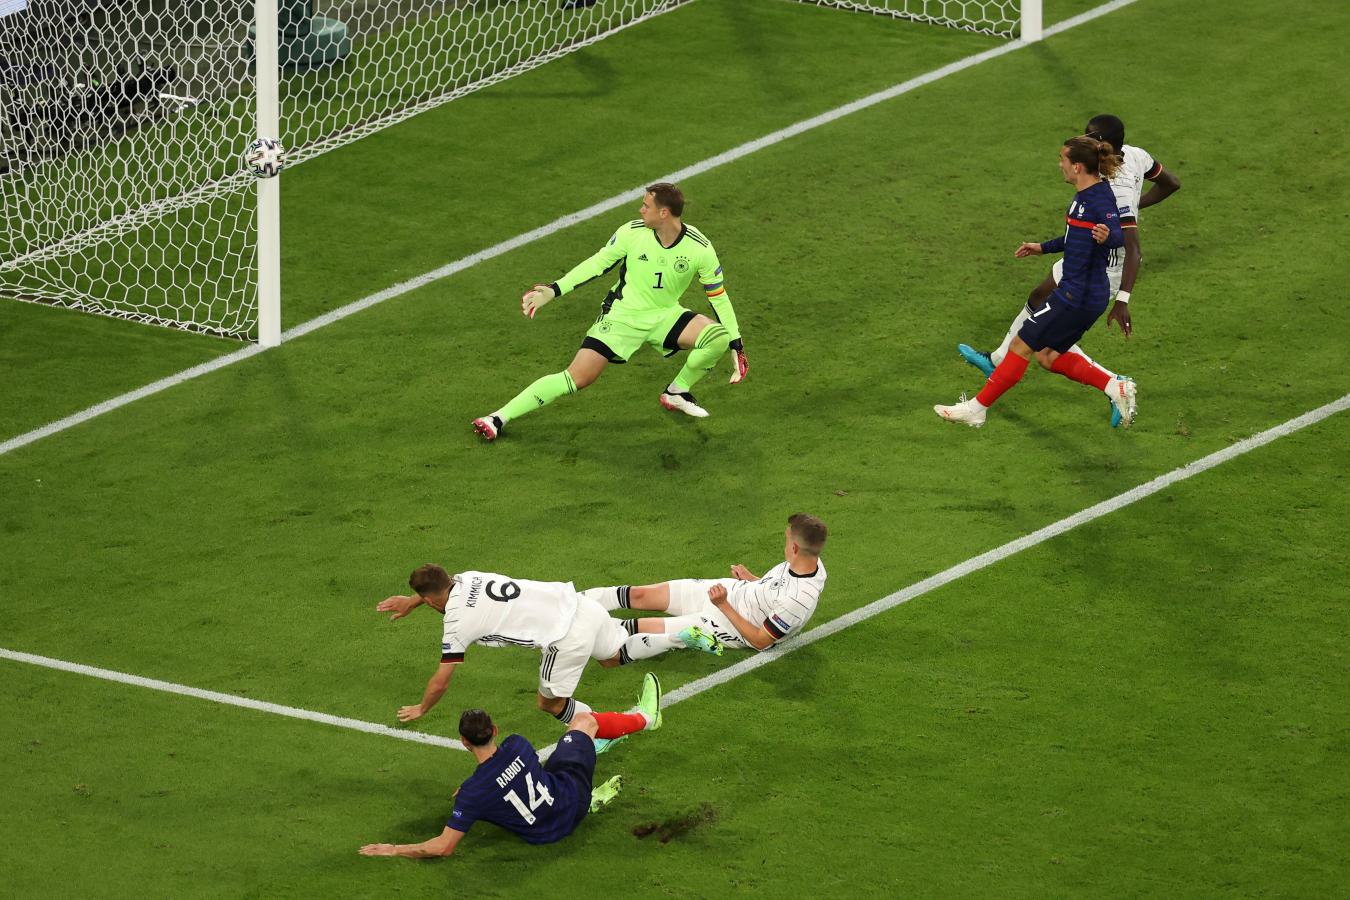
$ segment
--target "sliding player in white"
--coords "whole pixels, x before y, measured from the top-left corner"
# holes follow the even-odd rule
[[[1116,200],[1125,243],[1123,248],[1111,251],[1107,273],[1115,300],[1107,315],[1107,325],[1114,321],[1127,339],[1132,335],[1132,326],[1129,305],[1142,258],[1138,234],[1139,211],[1162,201],[1181,188],[1179,179],[1143,149],[1125,143],[1125,126],[1115,115],[1098,115],[1090,121],[1085,130],[1086,135],[1109,143],[1123,161],[1109,181]],[[1031,292],[1026,305],[1014,319],[1001,345],[992,352],[979,351],[964,343],[957,346],[963,359],[989,376],[1006,355],[1013,339],[1031,314],[1041,308],[1060,281],[1063,263],[1062,258],[1054,264],[1051,274]],[[1121,414],[1115,404],[1111,404],[1111,427],[1120,426]],[[1106,368],[1090,358],[1077,344],[1070,349],[1101,368]],[[1147,195],[1141,195],[1145,180],[1154,183]],[[1126,377],[1110,373],[1114,379]]]
[[[827,578],[820,556],[828,534],[822,520],[804,513],[790,516],[785,531],[784,561],[760,578],[741,565],[732,566],[732,579],[680,579],[652,585],[596,588],[581,592],[609,610],[622,608],[664,612],[672,618],[652,617],[626,620],[624,625],[638,635],[659,635],[667,638],[690,628],[703,628],[728,647],[763,650],[801,630],[815,610]]]
[[[538,706],[570,727],[576,714],[593,712],[589,706],[573,697],[588,659],[594,658],[607,668],[654,656],[675,645],[695,647],[711,652],[719,646],[711,634],[698,627],[688,627],[659,642],[642,635],[631,635],[595,601],[578,595],[570,582],[541,582],[470,570],[451,577],[443,567],[429,564],[415,569],[408,581],[416,595],[390,597],[378,604],[376,610],[390,613],[391,620],[401,618],[423,603],[444,614],[440,664],[426,686],[421,702],[398,709],[398,721],[405,723],[418,719],[432,709],[445,693],[456,667],[464,662],[468,645],[536,647],[542,651],[538,690]]]

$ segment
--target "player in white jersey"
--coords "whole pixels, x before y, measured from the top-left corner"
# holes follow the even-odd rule
[[[1107,325],[1114,321],[1127,339],[1133,334],[1129,305],[1142,258],[1138,234],[1139,211],[1162,201],[1181,188],[1179,179],[1143,149],[1125,143],[1125,126],[1117,116],[1104,114],[1093,118],[1084,131],[1089,136],[1109,143],[1123,161],[1109,181],[1117,202],[1125,246],[1111,251],[1107,274],[1115,300],[1107,315]],[[1014,319],[1002,343],[993,351],[985,353],[963,343],[958,345],[958,350],[964,359],[988,376],[1006,355],[1013,339],[1030,315],[1042,307],[1061,279],[1063,259],[1056,261],[1049,276],[1031,292],[1026,305]],[[1112,403],[1110,426],[1117,427],[1121,421],[1121,411]],[[1099,367],[1105,367],[1091,359],[1077,344],[1070,348]],[[1142,192],[1145,180],[1154,185],[1145,196]],[[1111,373],[1117,379],[1126,377]]]
[[[739,564],[731,567],[733,577],[720,579],[681,579],[645,586],[621,586],[590,589],[582,593],[610,610],[622,608],[664,612],[671,618],[650,617],[626,620],[626,625],[638,635],[671,635],[688,628],[703,628],[728,647],[763,650],[800,631],[815,611],[828,575],[820,557],[828,533],[822,520],[804,513],[790,516],[785,531],[784,561],[760,578]]]
[[[477,571],[464,571],[452,577],[443,567],[427,564],[416,569],[408,579],[415,595],[390,597],[377,605],[377,611],[389,612],[391,620],[401,618],[423,603],[444,614],[440,664],[427,685],[420,703],[399,708],[398,720],[407,724],[430,711],[446,692],[455,668],[464,662],[469,645],[536,647],[542,654],[538,688],[538,706],[568,726],[578,713],[591,713],[591,707],[573,697],[588,659],[594,658],[607,668],[654,656],[669,648],[641,635],[632,635],[593,600],[578,595],[571,582],[542,582]],[[712,652],[719,645],[709,632],[690,627],[672,636],[670,640]]]

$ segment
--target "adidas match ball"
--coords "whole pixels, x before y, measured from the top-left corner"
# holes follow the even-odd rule
[[[278,140],[267,138],[259,138],[250,144],[244,156],[246,164],[255,176],[259,178],[270,178],[275,176],[283,169],[286,159],[286,151]]]

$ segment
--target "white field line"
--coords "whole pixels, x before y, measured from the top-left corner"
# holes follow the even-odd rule
[[[381,303],[433,283],[634,201],[642,193],[642,187],[634,187],[539,227],[338,308],[283,332],[283,344]],[[1019,39],[965,58],[766,135],[655,180],[677,182],[700,175],[751,154],[972,67],[1028,46]],[[1,442],[0,456],[144,398],[256,355],[263,349],[253,345],[187,369]],[[1133,3],[1138,0],[1114,0],[1047,28],[1043,34],[1048,38]]]
[[[1132,489],[956,565],[806,632],[798,638],[759,653],[733,665],[680,687],[665,696],[663,706],[681,702],[820,640],[977,571],[1111,513],[1303,428],[1350,408],[1350,393],[1337,400],[1159,476]]]
[[[867,620],[933,590],[1113,512],[1335,414],[1350,409],[1350,393],[1336,400],[1155,478],[1132,489],[970,559],[808,631],[797,638],[760,653],[683,686],[665,695],[663,707],[671,706],[770,663],[794,651]],[[1,658],[192,697],[437,746],[463,749],[457,740],[418,732],[399,730],[383,725],[235,696],[0,648]],[[546,759],[552,748],[544,748],[540,755]]]
[[[415,742],[461,750],[465,749],[459,740],[425,733],[397,729],[380,724],[267,702],[104,669],[47,657],[0,648],[0,659],[6,659],[106,680],[289,717]]]

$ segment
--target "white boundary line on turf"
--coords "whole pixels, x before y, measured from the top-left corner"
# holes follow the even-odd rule
[[[641,187],[634,187],[576,212],[324,314],[283,332],[283,344],[381,303],[460,272],[631,202],[641,194]],[[962,59],[818,115],[776,131],[655,180],[677,182],[694,177],[761,150],[982,63],[1029,46],[1019,39]],[[253,345],[189,368],[7,440],[0,442],[0,456],[172,387],[257,355],[263,348]],[[1044,29],[1045,39],[1115,11],[1138,0],[1114,0]]]
[[[1331,416],[1350,409],[1350,394],[1166,473],[1132,489],[970,559],[808,631],[798,637],[666,693],[662,707],[674,705],[781,658],[787,654],[867,620],[929,592],[1102,517]],[[457,740],[398,728],[235,696],[0,648],[0,658],[320,723],[437,746],[464,749]],[[541,750],[540,757],[546,759],[552,747]]]
[[[690,698],[795,651],[1007,558],[1109,514],[1278,439],[1350,408],[1350,393],[1337,400],[1159,476],[1132,489],[963,562],[806,632],[797,639],[772,648],[705,677],[684,685],[666,695],[664,707]]]
[[[179,695],[325,724],[408,741],[461,750],[466,750],[459,740],[420,732],[396,729],[385,725],[262,701],[109,670],[37,655],[0,648],[0,658]]]

